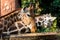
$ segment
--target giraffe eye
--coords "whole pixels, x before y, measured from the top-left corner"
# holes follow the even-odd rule
[[[39,25],[42,25],[40,24],[42,23],[38,22]]]
[[[27,14],[27,16],[31,17],[31,15]]]

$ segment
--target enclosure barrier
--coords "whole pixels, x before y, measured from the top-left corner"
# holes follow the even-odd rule
[[[60,39],[57,35],[60,35],[60,33],[54,32],[48,32],[46,33],[29,33],[25,34],[13,35],[3,37],[2,40],[46,40],[44,39],[48,40],[47,39],[51,40],[55,40]]]

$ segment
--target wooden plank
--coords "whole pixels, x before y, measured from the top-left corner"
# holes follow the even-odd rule
[[[46,33],[32,33],[24,34],[14,35],[10,35],[10,37],[26,37],[31,36],[29,37],[34,36],[42,36],[53,35],[59,35],[60,33],[54,32],[48,32]]]
[[[19,9],[14,10],[9,13],[8,13],[5,15],[0,17],[1,18],[3,18],[8,17],[8,16],[18,12],[22,9],[21,8],[17,8]]]

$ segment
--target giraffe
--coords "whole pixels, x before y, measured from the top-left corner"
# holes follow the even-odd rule
[[[24,10],[22,8],[20,12],[20,10],[10,14],[2,18],[0,18],[0,19],[4,21],[2,21],[3,28],[3,32],[4,34],[8,34],[18,31],[18,34],[22,33],[20,32],[24,33],[33,32],[31,33],[36,32],[36,28],[33,18],[31,17],[29,12],[24,12]],[[24,32],[22,32],[23,29]]]
[[[52,26],[53,22],[56,18],[56,17],[51,16],[50,12],[49,14],[45,14],[35,17],[36,22],[35,20],[36,26],[39,28],[37,29],[42,28],[50,28]]]

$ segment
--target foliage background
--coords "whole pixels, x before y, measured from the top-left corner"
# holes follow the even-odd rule
[[[27,6],[31,3],[34,3],[35,5],[35,14],[39,15],[42,14],[51,13],[52,17],[53,16],[58,18],[54,21],[52,28],[44,28],[41,30],[38,29],[38,32],[45,31],[45,32],[52,31],[52,32],[58,30],[55,28],[58,28],[59,30],[60,26],[60,0],[22,0],[22,7],[26,7]]]

